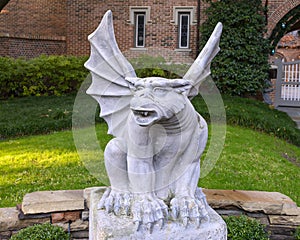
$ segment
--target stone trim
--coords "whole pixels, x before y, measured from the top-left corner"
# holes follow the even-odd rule
[[[90,198],[91,192],[96,191],[103,188],[96,187],[82,190],[51,191],[37,192],[26,194],[21,205],[16,208],[0,208],[0,240],[7,240],[15,233],[21,229],[35,224],[39,224],[47,222],[63,227],[66,231],[70,230],[73,239],[89,240],[89,218]],[[280,193],[276,192],[248,191],[234,190],[220,190],[202,189],[207,197],[208,204],[222,216],[228,216],[244,214],[259,221],[267,226],[267,230],[271,232],[271,239],[293,239],[292,236],[298,226],[300,226],[300,208],[288,197]],[[24,208],[27,212],[30,205],[30,214],[24,214]],[[47,200],[39,198],[41,196],[47,197]]]
[[[19,34],[18,34],[0,33],[0,38],[16,38],[21,39],[38,40],[44,40],[61,41],[66,41],[66,37],[64,36],[49,36],[37,35]]]
[[[194,6],[174,6],[173,9],[173,19],[171,21],[172,24],[178,25],[178,14],[181,12],[188,12],[190,15],[190,25],[194,25],[197,24],[196,12],[196,7]]]
[[[129,20],[127,20],[128,23],[132,25],[134,25],[134,17],[135,13],[140,12],[145,12],[146,16],[146,26],[149,23],[151,23],[150,16],[151,7],[149,6],[130,6],[129,9]]]

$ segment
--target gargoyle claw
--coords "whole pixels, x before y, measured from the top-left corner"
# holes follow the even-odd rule
[[[202,202],[192,197],[186,196],[184,197],[176,198],[176,197],[171,200],[171,205],[172,215],[174,220],[178,218],[182,221],[183,226],[186,227],[188,226],[189,222],[194,222],[196,226],[196,227],[200,227],[201,219],[205,218],[207,216],[207,212],[204,205],[203,206]]]
[[[141,197],[137,196],[133,204],[132,209],[133,218],[134,222],[137,226],[137,221],[139,224],[139,226],[143,224],[147,230],[151,233],[151,232],[153,228],[154,224],[158,224],[159,227],[162,228],[164,224],[164,219],[167,218],[168,214],[168,209],[164,202],[154,196],[149,195],[151,196]],[[138,232],[139,227],[135,227]]]
[[[141,225],[140,221],[136,221],[134,222],[135,228],[134,226],[135,231],[139,231],[140,225]]]
[[[130,211],[131,195],[125,192],[119,192],[119,191],[108,188],[102,197],[98,204],[98,209],[105,209],[106,212],[109,213],[113,212],[116,215],[120,215],[124,213],[129,216]]]
[[[160,229],[162,229],[164,225],[164,219],[159,219],[158,221],[158,225]]]
[[[97,206],[97,209],[101,209],[105,207],[105,202],[109,195],[110,195],[111,189],[112,188],[107,188],[102,197]]]
[[[183,217],[182,221],[183,219],[183,224],[185,228],[187,228],[189,219],[188,217]]]

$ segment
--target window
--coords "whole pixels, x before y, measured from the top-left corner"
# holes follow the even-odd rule
[[[190,36],[191,28],[192,26],[197,24],[197,21],[195,17],[196,15],[196,7],[194,6],[174,6],[173,9],[173,17],[171,21],[171,23],[177,26],[178,32],[178,38],[177,43],[178,51],[190,51]]]
[[[133,49],[137,49],[142,50],[145,48],[146,44],[145,34],[146,30],[146,24],[151,23],[150,16],[150,12],[151,8],[148,6],[130,6],[129,16],[129,20],[126,21],[130,24],[133,25],[134,29],[133,44]]]
[[[181,48],[189,48],[190,23],[190,14],[188,13],[179,13],[178,16],[179,16],[178,25],[178,35],[179,33],[178,40],[178,47]]]
[[[145,45],[145,30],[146,14],[144,13],[136,13],[135,16],[135,47],[144,47]]]

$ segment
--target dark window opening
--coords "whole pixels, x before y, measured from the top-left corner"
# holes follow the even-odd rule
[[[179,44],[179,48],[189,48],[189,44],[190,26],[190,14],[188,13],[179,13],[179,22],[178,27],[179,39],[178,39]]]
[[[145,24],[146,14],[144,13],[136,13],[135,18],[135,47],[144,47],[145,45]]]

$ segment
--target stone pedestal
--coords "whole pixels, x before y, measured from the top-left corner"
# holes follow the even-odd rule
[[[134,240],[147,239],[145,240],[168,239],[177,240],[181,239],[183,240],[187,239],[192,240],[223,240],[227,239],[227,228],[225,223],[223,220],[212,208],[208,207],[208,209],[210,220],[209,222],[202,223],[198,229],[194,224],[189,224],[186,229],[181,223],[169,220],[161,230],[156,224],[155,224],[151,233],[143,227],[136,232],[131,218],[126,216],[116,216],[113,214],[108,214],[103,210],[98,210],[97,205],[105,189],[106,188],[100,188],[95,190],[91,193],[90,204],[90,225],[89,232],[90,240],[99,240],[106,239],[123,240],[127,239]]]

